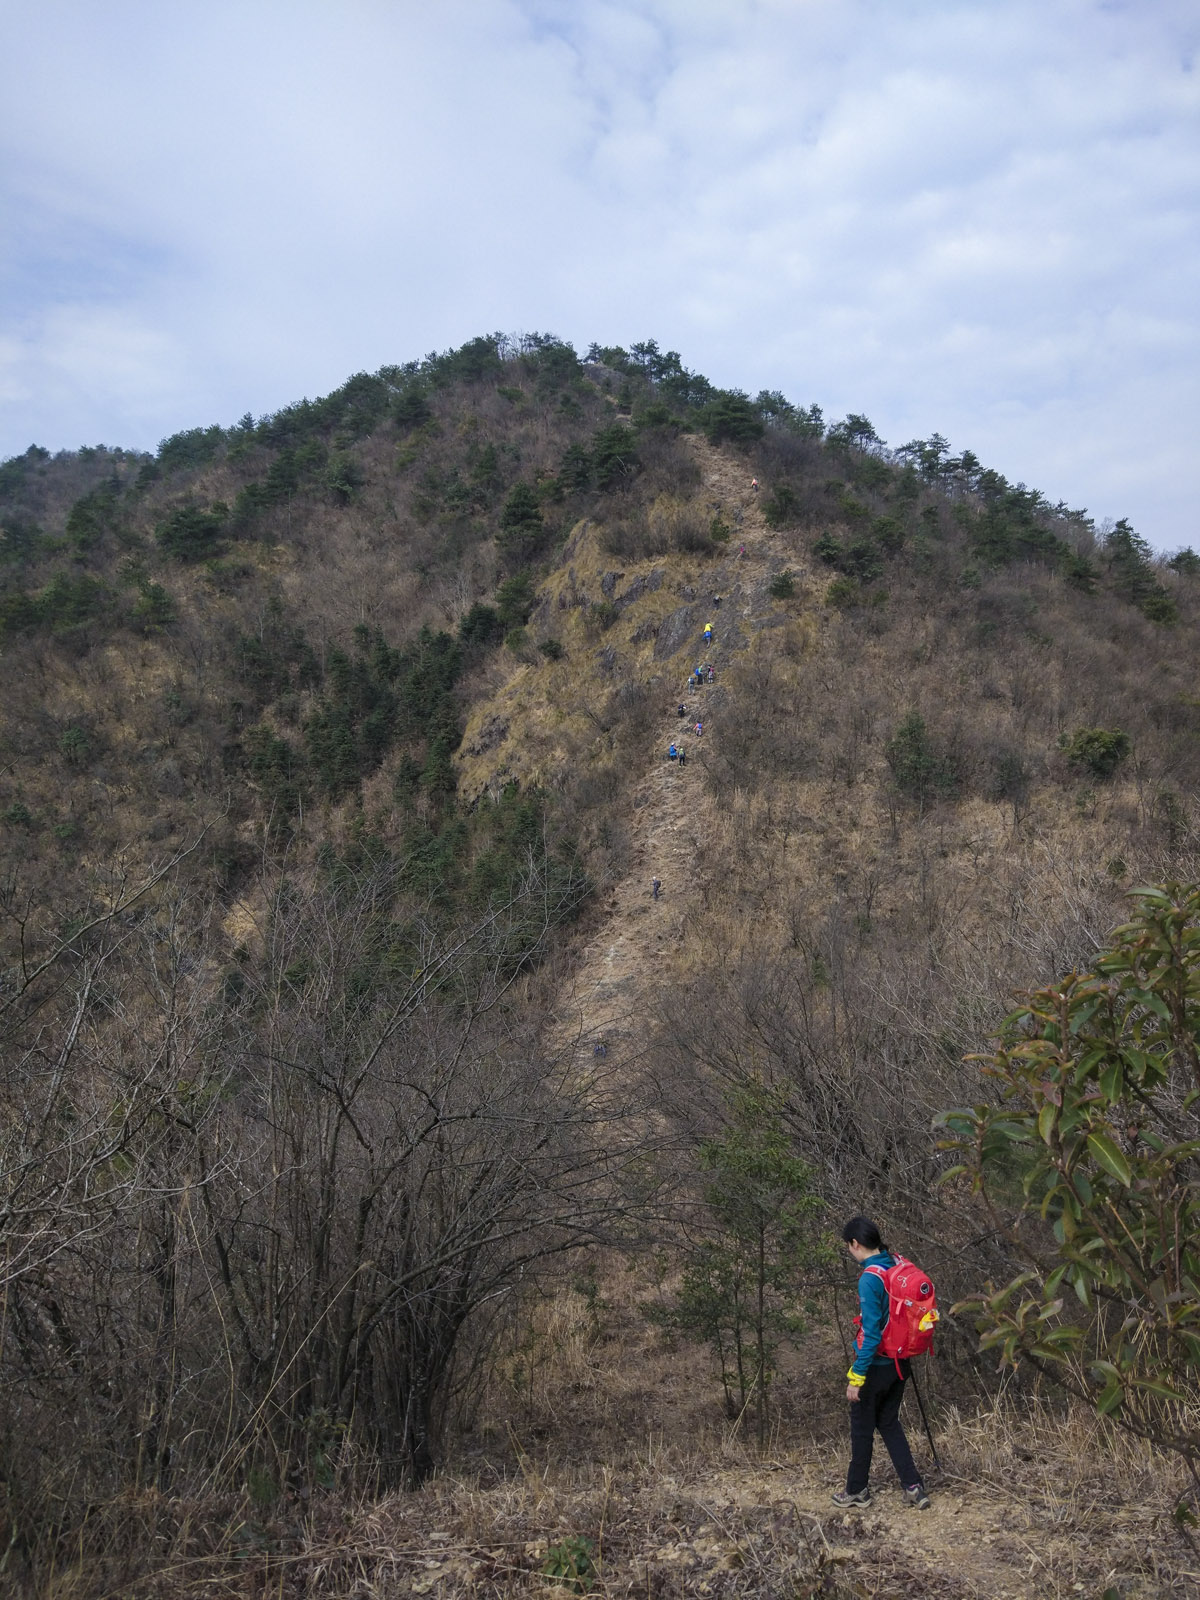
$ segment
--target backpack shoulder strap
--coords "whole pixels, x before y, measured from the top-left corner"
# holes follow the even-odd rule
[[[877,1276],[886,1283],[887,1270],[876,1264],[863,1267],[863,1274],[871,1273]]]

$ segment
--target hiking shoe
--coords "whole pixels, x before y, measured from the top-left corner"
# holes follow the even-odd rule
[[[928,1509],[930,1505],[930,1499],[924,1487],[920,1482],[911,1486],[905,1487],[903,1491],[906,1501],[913,1507],[921,1510]]]
[[[865,1488],[859,1492],[852,1494],[844,1490],[833,1493],[831,1503],[840,1508],[858,1507],[870,1505],[871,1495],[869,1488]]]

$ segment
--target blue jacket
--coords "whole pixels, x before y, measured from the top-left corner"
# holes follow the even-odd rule
[[[889,1315],[888,1291],[879,1275],[865,1269],[877,1266],[886,1269],[895,1264],[891,1253],[880,1251],[867,1258],[862,1264],[862,1270],[858,1283],[858,1292],[862,1325],[862,1344],[856,1354],[849,1372],[864,1380],[872,1364],[892,1365],[891,1358],[877,1352]]]

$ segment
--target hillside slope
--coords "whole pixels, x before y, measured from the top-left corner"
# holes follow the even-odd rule
[[[318,1490],[418,1484],[457,1462],[465,1496],[490,1470],[577,1455],[566,1423],[587,1394],[595,1470],[636,1460],[621,1441],[667,1393],[688,1541],[710,1500],[748,1529],[766,1468],[688,1459],[744,1449],[690,1347],[671,1347],[636,1307],[671,1282],[705,1203],[698,1151],[749,1084],[764,1092],[827,1217],[868,1206],[920,1254],[948,1303],[1012,1264],[968,1196],[944,1190],[931,1117],[981,1092],[972,1062],[1021,988],[1087,962],[1135,883],[1200,875],[1200,558],[1154,559],[1126,524],[1107,530],[929,439],[889,450],[860,415],[828,427],[817,408],[717,389],[652,345],[590,353],[539,337],[475,340],[461,350],[355,377],[326,399],[165,440],[153,459],[103,447],[51,459],[35,449],[0,467],[0,1023],[5,1075],[0,1159],[6,1222],[0,1404],[13,1547],[31,1574],[41,1555],[132,1540],[129,1573],[152,1570],[158,1546],[122,1498],[146,1496],[186,1528],[195,1496],[260,1497],[256,1527]],[[831,1323],[785,1360],[775,1421],[815,1445],[786,1451],[789,1561],[818,1515],[839,1418],[805,1402],[835,1358]],[[967,1452],[988,1487],[923,1525],[862,1535],[874,1551],[901,1537],[913,1572],[932,1583],[952,1515],[984,1536],[997,1479]],[[932,1399],[943,1416],[999,1403],[967,1330],[947,1318]],[[1022,1592],[1015,1546],[929,1593]],[[429,1539],[455,1525],[438,1482],[424,1490]],[[1018,1533],[1048,1540],[1056,1514],[1046,1492]],[[740,1593],[715,1554],[686,1579]],[[585,1304],[589,1336],[545,1328]],[[1152,1470],[1139,1456],[1129,1479],[1152,1501]],[[534,1402],[534,1365],[564,1385]],[[602,1333],[605,1295],[625,1297]],[[1076,1540],[1098,1530],[1073,1510]]]

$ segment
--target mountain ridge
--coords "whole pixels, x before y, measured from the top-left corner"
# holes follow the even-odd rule
[[[748,1083],[764,1091],[827,1216],[869,1205],[919,1251],[948,1302],[1012,1268],[1003,1245],[961,1194],[945,1190],[931,1117],[982,1092],[973,1062],[1021,988],[1089,962],[1136,881],[1200,876],[1195,823],[1200,774],[1197,558],[1154,559],[1127,524],[1105,531],[931,438],[889,452],[862,415],[827,426],[817,407],[716,389],[652,342],[586,360],[539,335],[519,345],[496,338],[351,381],[327,399],[166,440],[154,460],[103,449],[51,461],[35,452],[0,466],[0,672],[7,700],[0,757],[6,1204],[46,1197],[6,1277],[15,1331],[0,1353],[0,1400],[34,1549],[55,1549],[131,1486],[184,1509],[194,1493],[261,1493],[266,1506],[339,1482],[412,1483],[490,1451],[520,1471],[512,1429],[570,1414],[609,1344],[670,1386],[688,1364],[681,1412],[709,1439],[712,1405],[694,1367],[643,1321],[703,1204],[698,1158]],[[941,1408],[1000,1402],[967,1329],[946,1318],[932,1399]],[[824,1312],[779,1385],[779,1418],[826,1438],[804,1384],[840,1355]],[[80,1454],[72,1494],[51,1514],[70,1451]],[[533,1351],[552,1373],[544,1404],[533,1404]],[[476,1229],[474,1172],[496,1210]],[[602,1396],[591,1425],[611,1445]]]

